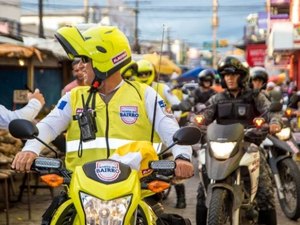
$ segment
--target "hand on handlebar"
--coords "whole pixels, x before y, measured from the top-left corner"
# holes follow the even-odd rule
[[[194,174],[194,167],[192,163],[185,160],[180,159],[176,159],[175,162],[176,162],[175,175],[177,179],[184,179],[192,177]]]
[[[30,172],[30,169],[33,162],[36,157],[37,159],[38,155],[36,153],[29,151],[22,151],[17,153],[13,161],[11,168],[17,171],[18,172]]]

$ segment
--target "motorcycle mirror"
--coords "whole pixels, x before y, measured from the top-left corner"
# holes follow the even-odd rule
[[[15,119],[10,122],[8,128],[10,133],[16,138],[22,139],[25,140],[32,139],[38,136],[39,132],[36,126],[30,121],[23,119]]]
[[[163,154],[175,145],[177,144],[180,145],[193,145],[199,142],[202,134],[199,128],[190,126],[185,126],[187,127],[182,127],[176,131],[174,135],[173,136],[173,143],[165,149],[163,150],[158,154],[159,156]]]
[[[193,145],[199,142],[199,141],[201,137],[201,133],[200,129],[196,127],[186,126],[187,127],[183,127],[178,130],[177,130],[173,136],[173,142],[179,145]]]
[[[52,151],[55,153],[55,157],[58,158],[58,154],[57,151],[44,142],[39,138],[38,137],[39,131],[35,124],[30,121],[22,119],[18,119],[10,121],[8,129],[10,133],[16,138],[18,138],[24,140],[32,139],[36,139],[47,147]]]

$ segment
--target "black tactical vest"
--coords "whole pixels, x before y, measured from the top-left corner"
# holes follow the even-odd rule
[[[247,127],[247,126],[252,125],[253,122],[252,122],[255,117],[259,116],[259,113],[255,105],[254,98],[255,94],[250,90],[246,91],[241,95],[236,98],[233,98],[228,95],[228,93],[222,93],[220,99],[218,99],[217,110],[217,123],[221,124],[225,124],[240,123]]]

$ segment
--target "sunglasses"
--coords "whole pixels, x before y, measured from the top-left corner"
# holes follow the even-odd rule
[[[80,58],[83,63],[87,63],[91,62],[91,59],[88,57],[84,56],[80,56]]]
[[[151,75],[151,71],[146,71],[144,72],[138,72],[137,75],[139,77],[147,77]]]

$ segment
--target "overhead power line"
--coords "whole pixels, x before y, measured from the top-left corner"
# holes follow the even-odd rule
[[[173,13],[182,12],[195,12],[212,11],[212,5],[194,6],[184,6],[162,5],[156,6],[150,5],[143,5],[139,6],[139,11],[164,12]],[[241,5],[219,5],[218,11],[233,11],[248,10],[246,11],[253,10],[261,10],[266,7],[262,4],[246,4]],[[63,10],[68,9],[68,10],[73,9],[80,9],[84,7],[84,4],[68,3],[44,3],[45,10],[50,9],[59,9]],[[95,7],[111,9],[117,9],[121,7],[118,5],[113,6],[113,5],[107,6],[109,5],[93,5],[91,4],[87,7]],[[22,9],[24,7],[29,8],[31,7],[36,8],[38,5],[38,3],[30,2],[23,1],[21,5]],[[126,10],[134,10],[134,7],[130,6],[123,5],[122,8]],[[3,4],[7,4],[7,1],[1,0],[0,3]]]

